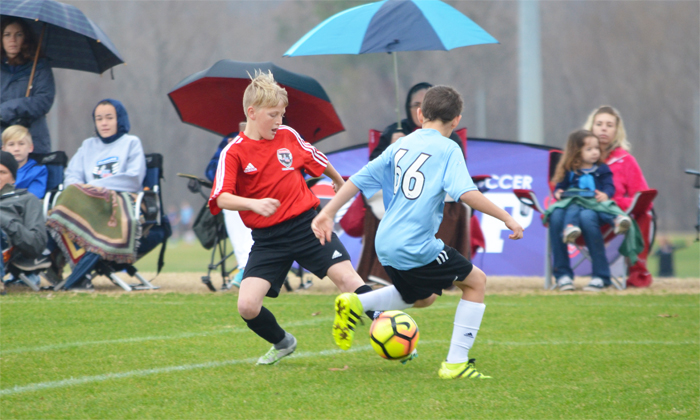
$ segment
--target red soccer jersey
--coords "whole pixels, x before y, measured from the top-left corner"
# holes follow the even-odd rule
[[[240,215],[245,225],[252,229],[263,228],[278,224],[295,217],[310,209],[318,206],[321,202],[307,187],[301,169],[313,177],[320,176],[328,165],[326,156],[301,138],[297,132],[288,126],[280,125],[273,140],[253,140],[240,133],[221,153],[209,202],[211,213],[217,215],[221,210],[216,201],[220,194],[225,192],[251,199],[274,198],[280,201],[280,206],[274,214],[269,217],[265,217],[251,211],[241,211]]]

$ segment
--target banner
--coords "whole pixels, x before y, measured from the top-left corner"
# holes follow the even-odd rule
[[[508,239],[509,231],[501,221],[476,211],[485,238],[486,249],[480,250],[473,263],[490,275],[512,276],[544,276],[547,229],[542,225],[541,214],[521,205],[512,189],[533,189],[543,207],[547,207],[550,194],[548,182],[549,170],[549,151],[553,149],[547,146],[488,139],[469,139],[467,143],[467,166],[471,176],[489,175],[486,185],[489,189],[485,194],[491,201],[511,214],[525,229],[523,239],[516,241]],[[352,176],[368,162],[368,146],[364,144],[325,154],[339,173],[344,176]],[[344,233],[338,222],[351,202],[338,212],[335,231],[350,253],[353,264],[357,267],[362,245],[361,238],[354,238]],[[324,178],[312,188],[322,201],[322,205],[333,196],[330,180]],[[590,263],[584,262],[575,269],[577,275],[590,274]],[[569,249],[573,267],[582,259],[579,253],[572,245]],[[610,255],[617,254],[617,246],[607,248]]]

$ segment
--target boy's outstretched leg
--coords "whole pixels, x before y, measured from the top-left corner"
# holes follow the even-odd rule
[[[295,337],[281,328],[273,314],[266,308],[262,306],[263,299],[270,287],[270,283],[263,279],[251,277],[242,282],[238,300],[238,307],[239,313],[250,329],[262,338],[273,344],[269,351],[258,360],[257,364],[262,365],[269,365],[277,363],[279,360],[293,353],[296,349],[297,341]]]
[[[486,276],[479,268],[474,267],[465,280],[454,283],[463,291],[462,298],[458,305],[455,317],[453,333],[447,358],[442,364],[438,374],[442,379],[472,378],[484,379],[491,378],[480,373],[475,369],[475,359],[469,359],[468,353],[474,342],[482,320],[485,309],[483,302],[485,292]]]

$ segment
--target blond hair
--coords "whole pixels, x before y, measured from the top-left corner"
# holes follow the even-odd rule
[[[21,125],[12,125],[5,129],[2,134],[2,146],[6,145],[9,141],[16,141],[24,138],[28,141],[30,145],[33,145],[31,134],[27,128]]]
[[[631,145],[627,138],[626,132],[623,120],[618,110],[611,106],[605,105],[594,110],[588,117],[583,127],[584,130],[592,131],[594,121],[596,116],[602,114],[608,114],[614,116],[617,122],[616,133],[615,137],[611,142],[607,149],[608,150],[601,150],[602,155],[607,156],[610,152],[618,147],[628,151],[631,149]]]
[[[271,72],[265,73],[261,70],[255,70],[255,77],[251,76],[251,82],[247,87],[243,96],[243,108],[247,115],[247,108],[251,106],[258,108],[269,108],[276,107],[281,100],[285,107],[288,106],[288,98],[286,90],[277,84]]]

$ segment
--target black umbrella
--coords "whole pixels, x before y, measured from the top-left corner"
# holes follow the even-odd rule
[[[0,5],[0,15],[21,18],[25,19],[39,37],[36,59],[42,48],[52,67],[86,71],[101,74],[106,70],[123,62],[122,58],[112,43],[102,30],[88,18],[76,7],[51,0],[1,0]],[[31,79],[28,87],[31,88]]]
[[[242,103],[244,91],[251,81],[250,75],[254,75],[256,70],[271,71],[276,81],[287,90],[289,102],[285,117],[291,127],[297,130],[306,141],[313,143],[334,134],[345,130],[327,95],[319,83],[313,78],[283,69],[269,62],[255,63],[239,62],[231,60],[221,60],[209,68],[189,76],[183,80],[168,94],[180,117],[183,122],[217,133],[223,136],[238,130],[238,123],[246,119]]]

